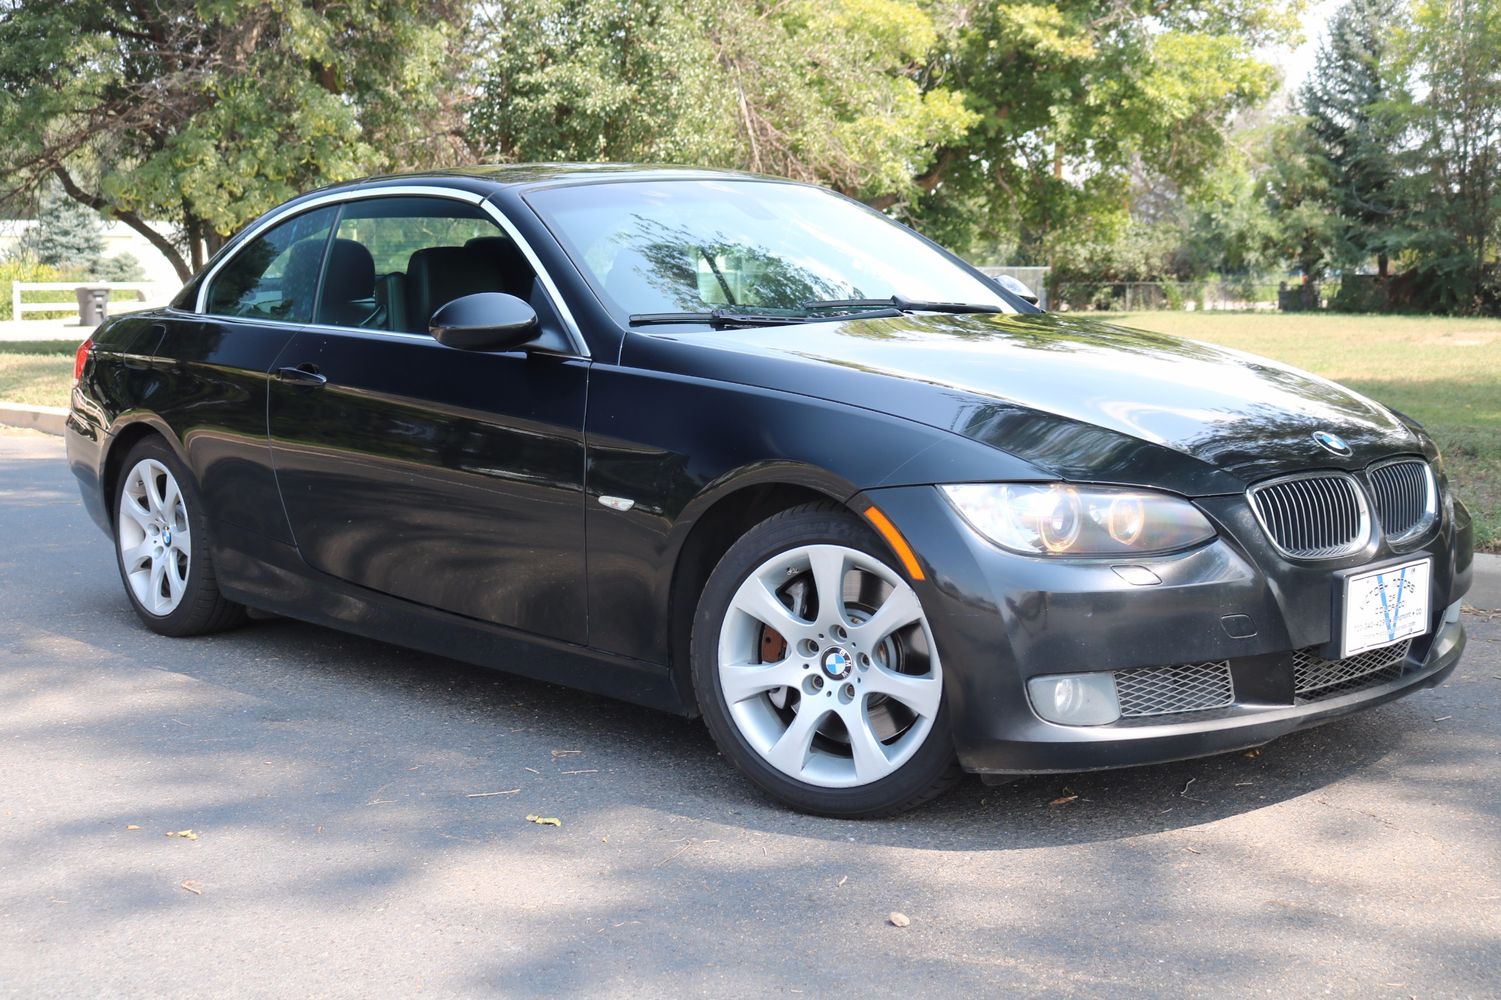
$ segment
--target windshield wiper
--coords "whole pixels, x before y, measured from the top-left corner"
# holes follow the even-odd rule
[[[982,304],[911,299],[898,295],[887,298],[860,298],[804,301],[801,305],[805,309],[886,308],[905,312],[918,311],[959,314],[966,313],[1002,313],[1007,310],[1000,306]]]
[[[629,318],[630,325],[679,324],[705,324],[717,328],[747,326],[787,325],[805,322],[814,317],[805,316],[745,313],[717,309],[706,312],[685,312],[632,314]]]

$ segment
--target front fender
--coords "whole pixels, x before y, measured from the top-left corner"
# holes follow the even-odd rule
[[[663,664],[669,659],[670,609],[674,566],[697,521],[728,496],[761,486],[791,486],[844,502],[864,488],[922,481],[963,469],[969,478],[1045,478],[1036,470],[1000,451],[916,422],[828,400],[752,386],[636,368],[596,365],[591,372],[586,435],[588,450],[585,498],[589,573],[590,644],[608,651]],[[617,501],[630,501],[630,510],[619,510]]]

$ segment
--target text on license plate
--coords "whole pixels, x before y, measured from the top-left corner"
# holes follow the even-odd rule
[[[1344,577],[1343,614],[1341,637],[1341,657],[1347,657],[1425,633],[1428,628],[1431,572],[1431,561],[1427,558],[1407,563],[1390,565]]]

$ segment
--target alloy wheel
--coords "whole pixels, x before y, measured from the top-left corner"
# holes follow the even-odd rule
[[[738,586],[720,628],[717,666],[721,692],[735,726],[754,751],[783,774],[812,785],[829,788],[865,786],[893,774],[912,757],[930,734],[942,700],[941,668],[929,625],[914,590],[895,571],[869,554],[845,546],[822,544],[794,547],[765,560]]]
[[[152,615],[167,616],[178,607],[186,590],[191,556],[191,537],[186,503],[176,479],[162,462],[147,457],[129,469],[120,496],[117,523],[117,534],[125,577],[139,605]]]

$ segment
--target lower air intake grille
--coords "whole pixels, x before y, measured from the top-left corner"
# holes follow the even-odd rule
[[[1396,677],[1400,674],[1403,663],[1407,657],[1411,641],[1407,640],[1396,644],[1372,650],[1339,660],[1329,660],[1317,655],[1314,648],[1299,650],[1294,652],[1295,690],[1300,698],[1313,699],[1326,698]]]
[[[1173,714],[1221,708],[1230,705],[1234,698],[1229,662],[1223,660],[1192,664],[1140,668],[1114,672],[1122,718],[1135,718]]]

